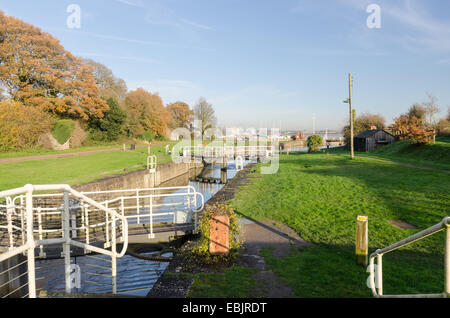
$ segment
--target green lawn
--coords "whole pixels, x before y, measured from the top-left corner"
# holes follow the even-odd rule
[[[74,153],[90,151],[96,150],[117,149],[122,149],[124,144],[119,144],[116,142],[111,143],[105,143],[101,145],[93,146],[86,146],[65,150],[56,150],[40,148],[32,148],[19,151],[0,152],[0,159],[9,158],[23,157],[54,154]],[[170,143],[171,145],[175,142],[159,142],[152,142],[156,147],[157,145]],[[130,146],[130,142],[126,142],[126,146],[128,150]],[[146,146],[143,144],[138,144],[137,147]]]
[[[279,173],[272,175],[262,175],[240,189],[231,203],[239,213],[257,219],[271,219],[283,222],[295,230],[302,238],[316,245],[293,251],[289,257],[282,259],[274,258],[269,250],[263,250],[268,265],[288,285],[292,287],[297,297],[370,297],[371,293],[366,284],[367,274],[365,268],[355,265],[354,246],[356,217],[361,214],[369,216],[369,244],[370,252],[405,238],[419,230],[399,229],[389,224],[386,220],[393,219],[403,220],[422,229],[437,223],[449,214],[450,198],[450,179],[447,173],[417,169],[361,158],[350,161],[347,153],[337,152],[330,155],[298,153],[281,156]],[[430,292],[437,293],[443,291],[443,265],[444,237],[443,232],[384,256],[384,279],[385,293],[409,293]]]
[[[438,137],[435,144],[415,145],[408,141],[400,141],[393,144],[382,147],[368,153],[357,153],[358,156],[369,156],[383,158],[401,162],[408,163],[420,166],[430,167],[438,169],[450,170],[450,137]]]
[[[207,273],[191,274],[190,276],[194,278],[194,282],[189,294],[188,295],[189,298],[241,298],[246,297],[251,294],[255,288],[259,287],[258,282],[251,276],[257,272],[257,270],[244,267],[233,267],[226,270],[222,273]]]
[[[147,159],[147,148],[142,148],[135,151],[122,151],[99,153],[77,156],[38,160],[23,161],[7,163],[0,163],[0,191],[22,186],[26,184],[50,184],[61,183],[73,185],[87,182],[122,172],[126,169],[129,171],[146,168]],[[152,154],[156,154],[158,158],[158,164],[165,163],[171,161],[170,155],[165,155],[165,145],[151,146]]]

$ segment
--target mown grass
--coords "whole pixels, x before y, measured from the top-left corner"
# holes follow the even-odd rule
[[[15,158],[33,156],[54,154],[77,153],[82,152],[98,150],[115,149],[123,149],[123,143],[112,142],[110,143],[103,143],[100,145],[94,145],[86,146],[64,150],[55,150],[40,148],[33,148],[21,150],[6,152],[0,152],[0,159],[9,158]],[[152,142],[152,146],[157,145],[173,144],[176,142]],[[130,142],[127,142],[125,147],[130,148]],[[136,145],[139,147],[144,145]]]
[[[13,188],[20,187],[26,184],[50,184],[61,183],[73,185],[87,182],[122,172],[122,173],[131,171],[145,168],[147,161],[147,147],[133,151],[117,151],[113,152],[97,153],[86,155],[57,158],[14,162],[0,164],[0,191]],[[165,163],[171,161],[170,155],[166,155],[164,145],[151,146],[151,153],[158,156],[158,164]]]
[[[450,137],[437,137],[435,144],[413,144],[409,141],[405,140],[396,142],[396,143],[379,148],[368,153],[357,153],[358,156],[369,156],[383,158],[401,162],[408,163],[420,166],[430,167],[438,169],[450,170]]]
[[[361,158],[351,161],[346,154],[337,152],[330,155],[300,153],[281,156],[279,173],[272,175],[266,175],[253,179],[251,184],[243,186],[231,202],[240,214],[257,219],[271,219],[283,222],[295,230],[302,237],[316,246],[294,251],[285,259],[274,258],[268,250],[263,253],[271,269],[280,276],[287,285],[291,286],[298,297],[368,297],[372,295],[366,285],[367,274],[365,268],[355,265],[354,246],[356,217],[361,214],[369,216],[369,252],[396,242],[418,231],[396,228],[386,221],[392,219],[403,220],[422,229],[433,225],[449,214],[450,196],[450,181],[447,173],[417,169]],[[385,269],[384,276],[386,293],[443,292],[443,257],[444,243],[443,232],[385,256],[384,262]]]
[[[190,274],[194,278],[194,282],[188,295],[189,298],[242,298],[248,296],[252,291],[252,290],[258,286],[258,282],[252,277],[257,271],[257,270],[244,267],[233,267],[228,269],[227,269],[222,273],[208,273]]]
[[[53,137],[61,144],[62,144],[66,143],[73,131],[75,127],[75,122],[71,120],[60,120],[56,122],[51,132],[52,132]]]

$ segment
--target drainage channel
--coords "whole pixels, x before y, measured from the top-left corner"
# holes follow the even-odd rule
[[[127,254],[124,257],[117,259],[117,294],[133,296],[146,296],[159,278],[167,268],[169,263],[163,262],[144,260],[145,256],[149,257],[153,256],[172,257],[170,252],[163,254],[156,251],[139,252],[143,258],[137,258]],[[81,278],[80,288],[72,290],[78,293],[91,293],[106,294],[112,292],[111,266],[109,257],[102,255],[86,255],[88,256],[72,257],[72,263],[80,266]],[[64,270],[64,259],[57,259],[55,260],[37,260],[36,265],[37,289],[61,294],[65,291]],[[194,187],[196,191],[203,194],[206,202],[211,199],[214,195],[224,187],[224,184],[212,183],[202,183],[195,181],[190,181],[189,184]],[[203,172],[202,177],[209,178],[221,178],[221,172],[220,165],[206,168]],[[227,179],[232,179],[237,173],[234,162],[229,161],[227,168]],[[244,165],[249,163],[247,160]],[[179,190],[180,193],[184,190]]]

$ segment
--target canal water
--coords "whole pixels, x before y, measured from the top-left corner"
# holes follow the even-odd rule
[[[136,258],[126,254],[124,257],[117,259],[117,294],[136,296],[146,296],[167,267],[169,263],[150,261]],[[72,291],[83,293],[98,293],[103,294],[112,292],[111,266],[109,257],[102,255],[91,255],[93,256],[72,257],[72,263],[79,266],[81,274],[81,281],[80,288]],[[64,259],[56,260],[44,260],[36,261],[36,266],[37,288],[52,292],[65,292],[64,267]],[[225,185],[214,183],[200,183],[196,181],[191,181],[188,183],[204,196],[205,202],[212,198]],[[220,164],[211,168],[206,169],[202,175],[205,178],[221,178],[221,173]],[[236,174],[235,166],[234,162],[228,161],[227,178],[232,179]],[[158,252],[139,253],[148,256]],[[171,257],[170,252],[162,256]],[[176,191],[182,194],[185,190]],[[249,164],[246,161],[244,165]]]

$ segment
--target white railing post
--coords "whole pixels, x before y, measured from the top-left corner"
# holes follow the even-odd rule
[[[25,235],[26,235],[24,230],[25,228],[24,219],[24,215],[25,213],[26,215],[26,210],[24,214],[24,209],[23,211],[24,204],[24,198],[22,194],[20,197],[20,210],[21,210],[20,214],[21,222],[21,230],[22,244],[25,244],[26,239]]]
[[[110,246],[111,242],[110,244],[109,227],[109,222],[108,213],[105,213],[105,221],[106,229],[105,234],[106,234],[104,247],[106,248]],[[107,202],[106,200],[105,205],[108,209],[109,208],[108,204],[108,200]]]
[[[150,202],[149,206],[150,212],[150,235],[147,237],[150,239],[156,238],[153,232],[153,195],[150,195]]]
[[[65,267],[65,287],[66,293],[71,293],[71,271],[70,264],[71,266],[70,251],[70,221],[69,198],[69,193],[66,189],[64,192],[64,203],[62,216],[63,232],[63,238],[66,240],[63,244],[63,251]]]
[[[378,289],[378,293],[380,296],[383,295],[383,287],[382,268],[382,254],[379,254],[377,257],[377,262],[376,281],[376,286]]]
[[[86,237],[86,244],[89,245],[90,243],[90,233],[89,216],[89,209],[87,205],[86,205],[84,210],[85,214],[84,220]],[[85,248],[84,250],[86,254],[92,252],[90,251]]]
[[[111,261],[112,267],[112,290],[113,294],[117,294],[117,262],[116,257],[117,253],[116,248],[116,218],[113,214],[112,217],[112,245],[111,249],[112,253]]]
[[[39,240],[43,240],[43,236],[42,221],[42,214],[41,216],[42,208],[40,207],[39,206],[37,210],[38,216],[38,221],[39,231],[38,229],[39,236]],[[44,258],[46,257],[46,253],[44,253],[43,245],[40,245],[40,252],[39,256],[40,258]]]
[[[447,228],[445,229],[446,233],[445,252],[445,292],[447,297],[450,297],[450,224],[447,223],[445,226]]]
[[[9,249],[13,249],[14,245],[13,225],[12,224],[12,216],[14,212],[14,206],[12,200],[11,202],[11,198],[8,197],[7,200],[7,228],[9,236]]]
[[[139,191],[137,188],[136,192],[137,214],[137,224],[140,224],[140,206],[139,195]]]
[[[28,280],[29,298],[36,298],[36,287],[35,264],[35,250],[34,252],[35,244],[33,232],[33,199],[32,195],[33,191],[33,185],[27,185],[26,200],[26,227],[27,243],[29,246],[27,253]]]

